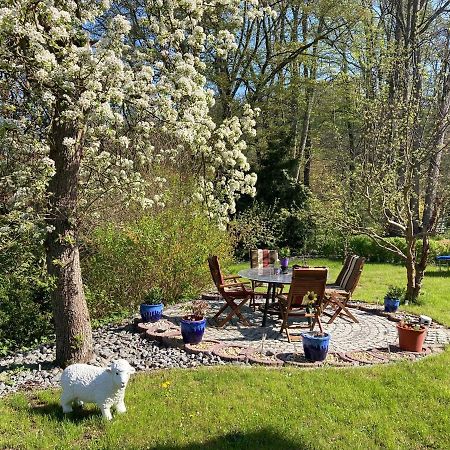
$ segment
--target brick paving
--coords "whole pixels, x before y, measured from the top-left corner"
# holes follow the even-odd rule
[[[398,341],[396,323],[383,316],[363,311],[353,307],[352,312],[360,323],[354,323],[339,317],[331,324],[327,324],[329,318],[323,315],[323,322],[324,330],[331,334],[330,347],[330,352],[347,352],[367,350],[378,348],[386,348],[390,345],[396,345]],[[229,344],[239,344],[254,347],[259,347],[265,334],[265,348],[276,353],[297,353],[302,352],[302,341],[288,343],[285,333],[281,334],[280,329],[281,322],[276,315],[268,315],[267,327],[261,327],[263,312],[257,309],[254,313],[249,307],[243,307],[241,311],[253,326],[244,326],[235,318],[223,328],[216,327],[212,319],[208,319],[208,323],[203,340],[215,340]],[[433,323],[428,332],[424,346],[442,346],[450,343],[450,330],[442,326]],[[165,318],[177,324],[183,314],[182,307],[176,305],[166,309],[164,313]],[[223,303],[221,300],[209,300],[210,308],[208,315],[211,318]],[[309,328],[305,322],[305,332]],[[303,330],[294,330],[297,334]]]

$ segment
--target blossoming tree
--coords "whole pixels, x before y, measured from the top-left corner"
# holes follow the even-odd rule
[[[248,173],[249,165],[243,153],[245,149],[245,133],[254,133],[254,112],[245,106],[242,118],[231,117],[218,124],[213,121],[209,112],[214,100],[213,92],[207,89],[200,55],[206,43],[215,43],[224,52],[232,43],[232,37],[208,36],[199,24],[204,14],[232,15],[238,10],[236,1],[214,1],[159,0],[144,11],[135,11],[148,28],[148,33],[140,39],[130,33],[130,23],[117,7],[91,0],[6,0],[0,10],[0,138],[3,155],[21,155],[5,181],[9,188],[8,214],[23,221],[31,212],[45,219],[47,267],[56,284],[53,294],[57,362],[63,366],[75,361],[89,361],[92,351],[91,327],[82,284],[78,242],[78,233],[83,219],[89,214],[95,214],[96,205],[107,197],[119,203],[140,202],[143,207],[163,206],[161,193],[164,188],[164,179],[158,177],[153,168],[160,161],[187,157],[199,174],[196,199],[203,202],[209,214],[223,224],[234,207],[235,198],[242,193],[253,194],[256,177]],[[36,212],[37,198],[42,199],[45,206]],[[153,177],[157,182],[148,187],[145,180]]]

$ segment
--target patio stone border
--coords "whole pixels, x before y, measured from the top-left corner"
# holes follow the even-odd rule
[[[187,353],[200,354],[211,354],[217,356],[222,360],[230,362],[247,363],[269,366],[278,366],[287,365],[309,368],[366,366],[396,362],[401,360],[414,361],[436,353],[441,353],[446,346],[441,344],[433,345],[427,345],[422,353],[417,353],[400,350],[396,345],[389,345],[384,348],[375,348],[347,351],[330,352],[324,362],[313,362],[306,360],[302,353],[282,352],[272,352],[273,358],[268,359],[260,358],[255,354],[260,351],[253,340],[253,345],[221,341],[214,339],[209,339],[201,342],[207,342],[211,345],[185,345],[182,340],[181,333],[178,326],[167,319],[163,319],[158,322],[145,324],[136,319],[135,324],[137,330],[145,335],[147,339],[159,341],[165,345],[184,349]],[[405,312],[387,313],[382,306],[370,304],[354,300],[347,305],[351,308],[358,309],[366,313],[384,317],[389,321],[398,322],[407,318],[417,320],[419,316]],[[450,336],[450,329],[434,321],[428,329],[447,329]],[[243,349],[235,355],[227,354],[224,350],[230,347]],[[202,294],[202,299],[218,300],[218,294]]]

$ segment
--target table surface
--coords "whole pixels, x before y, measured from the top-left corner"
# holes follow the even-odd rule
[[[265,267],[263,268],[251,268],[240,270],[238,273],[240,276],[254,281],[262,282],[274,284],[291,284],[292,278],[292,269],[288,269],[288,273],[284,274],[275,274],[274,268],[270,267]]]

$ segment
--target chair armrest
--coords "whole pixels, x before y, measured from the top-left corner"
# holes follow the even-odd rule
[[[239,282],[236,282],[232,283],[228,283],[220,285],[220,288],[235,287],[239,286],[245,288],[245,284],[247,283]]]
[[[327,288],[324,293],[332,298],[336,296],[339,297],[346,297],[350,295],[351,294],[350,292],[343,289],[336,289],[332,288],[330,289]]]
[[[237,275],[226,275],[228,276],[224,276],[223,279],[226,280],[232,279],[237,280],[235,279],[243,278],[241,276]]]
[[[283,304],[287,304],[287,297],[288,299],[287,295],[283,294],[279,294],[275,297],[279,300],[279,302]]]

